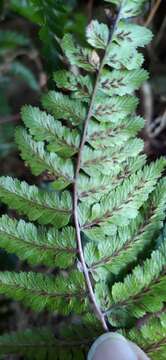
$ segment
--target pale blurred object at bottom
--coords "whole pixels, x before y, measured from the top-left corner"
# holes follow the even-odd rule
[[[121,335],[117,333],[108,333],[99,337],[92,346],[89,352],[87,360],[150,360],[150,358],[135,344],[131,342],[126,339]]]

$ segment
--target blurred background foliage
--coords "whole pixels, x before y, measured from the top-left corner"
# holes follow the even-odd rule
[[[23,104],[40,105],[40,93],[56,86],[51,78],[54,71],[64,65],[60,45],[61,39],[65,32],[73,32],[79,42],[84,42],[84,34],[86,26],[92,18],[102,19],[107,17],[104,11],[104,0],[0,0],[0,175],[10,175],[26,180],[30,183],[36,183],[42,186],[47,186],[47,178],[35,178],[31,175],[29,170],[20,159],[14,140],[15,127],[21,122],[20,115],[20,109]],[[166,38],[166,23],[165,0],[152,0],[147,3],[147,13],[140,18],[135,20],[150,26],[155,36],[153,41],[145,51],[145,66],[150,72],[150,80],[144,85],[139,93],[141,104],[139,111],[145,118],[146,124],[144,131],[141,135],[145,141],[145,150],[151,159],[166,153],[166,52],[165,48]],[[50,321],[56,321],[53,318],[49,319],[46,313],[42,317],[24,309],[18,304],[0,298],[0,332],[16,329],[21,329],[28,325],[35,324],[41,325]],[[0,269],[27,269],[27,264],[19,262],[15,255],[9,255],[0,250]],[[0,205],[0,212],[13,212]]]

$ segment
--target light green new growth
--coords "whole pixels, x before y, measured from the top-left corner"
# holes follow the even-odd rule
[[[57,71],[54,75],[56,91],[52,90],[43,95],[42,102],[43,110],[27,105],[23,107],[21,114],[25,127],[19,127],[16,131],[16,140],[21,156],[34,175],[48,176],[50,183],[42,189],[8,177],[0,177],[0,200],[18,213],[17,220],[3,214],[0,220],[0,246],[11,253],[15,253],[22,261],[26,261],[32,266],[43,265],[52,269],[58,268],[57,276],[49,270],[46,275],[33,271],[16,273],[0,272],[0,293],[22,302],[33,310],[40,311],[45,309],[62,315],[80,314],[80,323],[62,329],[58,336],[53,336],[53,330],[37,329],[0,337],[0,354],[13,354],[18,353],[29,359],[85,359],[89,347],[93,340],[104,331],[114,330],[121,331],[143,348],[152,359],[166,359],[166,319],[165,314],[166,284],[166,237],[157,239],[163,227],[166,205],[166,181],[162,174],[166,166],[166,160],[162,158],[149,165],[143,151],[144,143],[138,136],[144,125],[144,120],[136,114],[137,103],[136,92],[148,77],[147,72],[141,68],[144,60],[139,48],[147,45],[153,37],[149,30],[128,20],[143,12],[145,0],[106,0],[117,10],[110,27],[95,20],[90,23],[86,31],[87,46],[83,48],[77,44],[71,34],[66,34],[62,40],[62,48],[69,69]]]

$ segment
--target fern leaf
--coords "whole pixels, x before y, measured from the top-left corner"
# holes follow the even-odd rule
[[[78,46],[78,44],[76,45],[73,38],[71,34],[66,34],[62,40],[62,48],[68,60],[71,65],[75,65],[88,71],[93,72],[99,69],[100,61],[100,59],[96,51],[88,48],[83,48]]]
[[[145,0],[124,0],[122,4],[122,1],[120,0],[104,0],[107,2],[118,5],[119,7],[121,6],[120,14],[122,19],[128,18],[139,15],[141,12],[145,3]]]
[[[112,97],[112,98],[104,96],[101,96],[101,91],[100,93],[100,97],[98,96],[97,95],[93,110],[93,115],[95,119],[101,122],[114,122],[114,123],[125,118],[128,114],[130,114],[134,112],[138,103],[138,101],[135,97],[131,96],[123,96],[122,98],[117,96]]]
[[[128,20],[143,11],[145,0],[107,0],[111,4],[117,7],[111,28],[93,19],[86,32],[88,46],[78,45],[71,34],[64,35],[61,44],[68,70],[57,71],[54,76],[57,91],[52,90],[43,96],[42,103],[48,113],[29,106],[23,108],[22,115],[26,130],[19,128],[16,132],[16,138],[22,157],[36,176],[46,171],[51,175],[52,184],[47,191],[10,178],[0,178],[0,197],[3,202],[36,223],[32,224],[21,220],[14,220],[4,215],[0,220],[0,246],[34,265],[38,264],[65,269],[58,277],[45,275],[38,273],[0,273],[0,293],[23,302],[34,310],[40,311],[44,309],[66,315],[77,313],[82,315],[80,329],[74,324],[76,331],[68,329],[54,338],[56,347],[51,343],[51,349],[57,349],[53,352],[44,346],[44,355],[60,359],[83,359],[94,336],[98,336],[102,328],[108,332],[108,323],[116,328],[123,327],[122,332],[126,332],[131,339],[139,321],[147,319],[152,322],[153,329],[158,329],[159,323],[155,324],[154,319],[150,320],[152,313],[159,318],[165,307],[166,287],[165,269],[166,265],[166,245],[164,231],[161,238],[159,232],[164,229],[165,205],[165,179],[159,181],[166,166],[165,158],[148,165],[146,157],[143,153],[143,141],[137,137],[144,124],[143,119],[136,115],[137,99],[133,94],[147,78],[147,72],[141,68],[144,60],[143,55],[138,52],[138,47],[144,47],[152,38],[151,31]],[[165,336],[163,327],[159,339],[162,344],[148,341],[146,347],[140,334],[140,343],[150,356],[158,358],[163,357]],[[89,328],[96,328],[94,317],[89,322],[90,327],[84,324],[85,318],[89,317],[89,312],[94,312],[99,320],[97,331],[90,333]],[[135,327],[131,332],[126,330]],[[67,342],[67,352],[64,346]],[[16,334],[16,346],[18,341]]]
[[[157,313],[150,317],[147,316],[147,319],[142,318],[142,324],[139,328],[135,328],[131,330],[127,333],[128,338],[132,341],[137,343],[140,347],[142,347],[148,356],[153,360],[164,360],[166,355],[166,319],[165,308],[163,308],[161,312]]]
[[[32,265],[38,264],[42,264],[46,265],[50,267],[57,267],[66,268],[72,265],[74,261],[76,254],[75,230],[71,227],[64,228],[60,233],[56,228],[47,229],[42,227],[38,229],[35,225],[31,223],[27,223],[23,220],[18,221],[9,217],[4,215],[0,219],[0,246],[9,252],[14,253],[18,256],[23,260],[27,260]]]
[[[73,310],[77,313],[84,312],[87,306],[85,294],[86,292],[82,273],[74,272],[70,274],[67,278],[60,276],[56,278],[49,276],[43,275],[39,273],[27,272],[29,273],[22,272],[18,273],[6,272],[0,272],[0,293],[10,298],[11,297],[18,301],[22,301],[25,305],[30,307],[36,311],[42,311],[43,309],[47,309],[53,311],[57,311],[62,314],[67,315]]]
[[[27,67],[21,63],[17,61],[18,62],[14,61],[11,65],[9,70],[11,74],[18,77],[23,80],[35,91],[39,91],[39,86],[37,81],[32,71]]]
[[[151,313],[159,311],[162,309],[165,298],[166,287],[165,284],[166,280],[164,275],[166,263],[166,258],[165,243],[160,248],[152,253],[151,257],[144,262],[142,266],[138,266],[134,269],[132,273],[125,278],[123,283],[116,283],[112,288],[112,308],[110,311],[109,316],[114,318],[114,311],[116,311],[116,319],[117,323],[123,321],[120,318],[120,313],[124,311],[128,317],[128,321],[133,318],[140,318],[147,313]]]
[[[40,328],[34,328],[2,335],[0,337],[0,354],[5,355],[13,354],[18,354],[22,355],[26,359],[31,360],[32,358],[35,360],[46,360],[44,359],[53,360],[51,359],[60,360],[69,359],[71,356],[73,360],[84,360],[87,352],[93,341],[97,336],[101,334],[101,329],[98,323],[94,317],[90,316],[86,316],[82,323],[75,324],[71,324],[66,327],[66,325],[62,327],[60,332],[54,337],[53,329],[44,327],[39,329]]]
[[[37,141],[46,141],[49,143],[47,147],[49,151],[53,151],[57,153],[63,157],[70,157],[75,154],[78,150],[79,145],[80,141],[80,137],[77,130],[72,130],[63,125],[60,121],[54,119],[54,117],[50,115],[36,107],[28,106],[24,106],[21,112],[22,118],[26,126]]]
[[[85,119],[85,115],[86,115],[85,109],[82,104],[77,101],[72,99],[71,100],[69,96],[53,91],[51,91],[47,94],[43,96],[43,101],[42,101],[44,108],[51,112],[57,119],[65,118],[63,119],[68,120],[75,126],[79,124]]]
[[[3,202],[20,213],[27,215],[30,221],[34,221],[38,220],[42,224],[47,224],[51,223],[58,228],[62,227],[68,224],[71,214],[71,210],[72,206],[70,194],[68,192],[64,192],[60,198],[55,192],[51,193],[44,191],[40,190],[35,186],[30,186],[25,182],[21,182],[13,179],[9,177],[0,177],[0,197]]]
[[[121,146],[131,138],[134,138],[137,134],[143,127],[144,125],[144,121],[141,117],[138,116],[134,117],[129,117],[124,120],[124,119],[120,120],[115,123],[98,123],[94,121],[93,120],[89,126],[87,137],[87,142],[96,149],[97,148],[105,148],[110,147]]]
[[[138,155],[141,151],[143,148],[143,142],[139,139],[132,139],[134,140],[129,140],[127,144],[122,144],[122,146],[117,147],[116,154],[114,147],[106,149],[100,150],[95,150],[97,151],[92,150],[88,147],[85,146],[84,149],[83,153],[84,159],[81,165],[81,168],[89,175],[93,176],[95,172],[105,175],[111,175],[115,176],[119,173],[121,169],[121,165],[124,161],[130,157],[134,157]]]
[[[127,225],[129,219],[134,219],[137,215],[137,211],[144,203],[148,198],[149,195],[153,190],[158,178],[161,176],[161,173],[165,166],[165,162],[162,159],[149,166],[145,167],[144,171],[139,171],[137,174],[130,177],[130,180],[127,179],[124,183],[108,195],[103,197],[99,203],[94,204],[91,208],[86,205],[81,204],[80,209],[80,222],[82,226],[82,230],[90,237],[91,229],[92,226],[97,226],[108,223],[110,225],[110,229],[115,226],[120,226]],[[104,232],[104,225],[103,230]]]
[[[130,70],[135,70],[140,68],[144,61],[144,58],[142,54],[137,52],[137,50],[132,46],[130,46],[129,42],[126,41],[120,45],[116,43],[112,44],[112,45],[109,50],[108,55],[105,61],[107,65],[108,65],[112,68],[117,70],[121,70],[126,69],[132,71]]]
[[[139,47],[143,47],[149,43],[152,39],[153,36],[151,31],[148,29],[142,26],[135,24],[128,23],[121,21],[123,22],[120,22],[118,27],[115,33],[114,41],[121,46],[123,44],[128,45],[130,49],[131,47],[131,46],[135,48]]]
[[[148,72],[142,69],[138,70],[129,71],[119,70],[120,71],[115,70],[111,72],[110,72],[106,70],[105,71],[102,76],[100,82],[100,89],[105,93],[110,96],[117,95],[121,96],[129,94],[130,95],[142,85],[142,83],[148,79]]]
[[[93,204],[95,202],[100,200],[102,196],[114,187],[112,183],[110,181],[110,176],[104,176],[100,174],[98,176],[97,174],[95,180],[85,175],[81,175],[78,180],[78,194],[80,201],[85,202],[89,204]]]
[[[85,201],[89,203],[90,204],[100,200],[104,194],[108,193],[109,192],[117,187],[127,178],[134,172],[134,173],[141,169],[145,164],[147,158],[143,155],[141,155],[136,157],[127,159],[122,163],[118,173],[114,177],[110,178],[110,176],[105,176],[98,174],[96,174],[95,178],[83,175],[80,175],[78,179],[78,193],[80,201]]]
[[[87,39],[88,43],[94,47],[94,48],[105,49],[108,43],[109,37],[109,30],[106,24],[100,24],[97,20],[93,20],[87,28],[87,33],[86,31]]]
[[[42,359],[40,360],[45,360],[46,358],[51,359],[52,356],[55,355],[55,349],[57,352],[57,347],[56,340],[51,330],[51,329],[42,328],[40,329],[35,328],[33,329],[28,329],[24,331],[17,332],[13,332],[8,334],[1,335],[0,340],[0,355],[13,355],[15,354],[24,356],[24,358],[29,360],[33,358],[35,360]]]
[[[68,71],[62,70],[58,70],[60,71],[55,72],[53,77],[56,84],[58,88],[68,91],[70,90],[71,92],[72,98],[79,99],[82,101],[88,102],[92,93],[93,89],[93,85],[90,76],[86,75],[87,76],[77,75],[77,76],[72,73]]]
[[[30,42],[28,38],[24,35],[18,32],[11,30],[13,31],[7,30],[1,30],[0,33],[0,53],[1,55],[10,50],[14,50],[18,47],[22,46],[26,47],[25,46],[29,45]]]
[[[59,178],[62,180],[63,188],[69,185],[73,181],[72,177],[74,176],[73,164],[72,164],[71,160],[65,160],[61,158],[57,155],[53,153],[48,153],[44,148],[44,142],[35,142],[32,138],[27,132],[24,128],[18,127],[16,130],[16,142],[18,146],[21,151],[21,156],[31,168],[33,174],[38,175],[42,173],[47,170],[50,173],[56,177],[54,178]]]
[[[152,244],[153,240],[156,239],[163,225],[163,221],[165,217],[165,184],[161,183],[152,195],[148,203],[141,210],[136,218],[126,227],[119,228],[116,236],[100,238],[99,241],[96,237],[96,241],[90,242],[85,246],[85,258],[91,272],[95,279],[102,276],[103,280],[112,273],[117,275],[129,265],[137,260],[139,255],[144,253],[148,246]]]

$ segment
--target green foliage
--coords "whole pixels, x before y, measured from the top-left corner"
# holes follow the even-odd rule
[[[4,158],[12,151],[16,148],[15,144],[13,142],[13,124],[6,124],[8,123],[1,125],[0,134],[0,158]],[[10,112],[10,108],[7,101],[5,96],[2,96],[0,100],[1,116],[4,115],[4,116]],[[1,107],[1,103],[2,101],[2,105]],[[4,99],[4,103],[3,101]]]
[[[106,0],[107,2],[121,6],[121,11],[120,18],[124,19],[139,15],[140,13],[140,8],[142,11],[143,5],[144,7],[145,0]]]
[[[112,308],[109,316],[114,318],[114,310],[116,307],[115,313],[117,312],[117,316],[115,315],[116,320],[117,324],[119,321],[123,326],[123,318],[120,317],[120,312],[123,312],[123,308],[129,322],[129,318],[140,318],[144,316],[147,312],[151,313],[159,311],[163,309],[165,298],[165,283],[166,279],[163,273],[165,269],[166,260],[165,253],[165,243],[157,250],[152,253],[150,258],[146,260],[143,264],[138,266],[134,268],[133,272],[125,278],[123,283],[116,283],[112,288],[111,292],[111,296]]]
[[[83,39],[84,35],[84,30],[86,26],[87,20],[84,14],[80,13],[77,9],[77,1],[75,0],[10,0],[10,9],[20,15],[39,26],[39,36],[42,42],[43,47],[42,51],[44,56],[47,63],[47,72],[52,76],[52,71],[56,69],[57,66],[61,66],[59,59],[60,48],[59,45],[60,38],[67,32],[73,32],[78,35],[79,38]]]
[[[63,39],[62,42],[62,48],[70,64],[74,66],[74,65],[88,71],[93,72],[99,68],[100,60],[98,55],[96,51],[89,48],[88,47],[84,48],[76,45],[76,43],[74,40],[73,36],[70,34],[66,34]]]
[[[75,4],[67,0],[66,5],[64,1],[55,0],[55,1],[51,0],[47,1],[43,0],[42,1],[36,0],[11,0],[11,4],[10,5],[12,10],[27,18],[29,20],[35,23],[40,25],[44,25],[46,28],[48,27],[53,30],[52,26],[54,26],[54,30],[56,33],[55,29],[63,32],[63,29],[60,30],[60,24],[63,24],[68,18],[69,13],[72,11],[72,6]],[[50,24],[48,24],[48,21],[50,21]],[[53,24],[54,20],[56,22]]]
[[[58,119],[64,118],[68,120],[73,124],[77,125],[78,124],[82,121],[82,123],[84,119],[86,114],[86,110],[83,106],[81,102],[71,99],[68,95],[64,95],[61,93],[54,91],[49,91],[48,94],[44,95],[43,98],[42,103],[44,108],[45,108],[49,111]]]
[[[32,71],[25,65],[20,61],[15,60],[17,57],[30,51],[31,43],[28,37],[23,35],[18,32],[9,30],[0,30],[0,67],[2,80],[1,81],[1,87],[3,84],[3,76],[7,77],[7,76],[12,78],[13,76],[24,81],[35,91],[39,91],[39,86],[37,82],[36,78]],[[5,77],[4,80],[5,82]]]
[[[71,90],[72,92],[72,97],[78,99],[84,100],[86,103],[89,99],[92,93],[93,87],[91,77],[87,75],[86,76],[78,75],[77,77],[73,74],[68,71],[61,71],[61,70],[54,73],[54,79],[58,88],[65,89],[66,91]]]
[[[14,76],[23,80],[35,91],[39,91],[39,85],[34,75],[31,70],[21,63],[17,61],[16,63],[16,61],[12,63],[10,67],[9,73]]]
[[[1,246],[5,248],[8,252],[17,254],[22,260],[26,259],[30,264],[34,265],[38,263],[54,267],[55,265],[60,267],[65,268],[69,267],[73,263],[76,251],[76,239],[75,232],[74,228],[70,227],[64,227],[61,232],[54,228],[48,229],[43,227],[37,228],[33,223],[27,223],[23,220],[16,220],[4,215],[0,220],[0,236]]]
[[[53,117],[45,112],[31,106],[24,106],[22,109],[22,118],[26,127],[28,127],[30,132],[34,137],[38,141],[47,141],[48,143],[47,148],[49,151],[53,151],[65,158],[71,157],[73,155],[77,152],[79,147],[80,137],[78,130],[72,130],[65,126],[59,121],[55,122]]]
[[[0,54],[2,57],[2,54],[6,53],[12,50],[14,50],[22,46],[26,47],[25,46],[29,45],[29,39],[25,36],[19,33],[14,31],[6,30],[5,31],[1,30],[0,33]]]
[[[31,170],[34,175],[39,175],[46,170],[55,176],[55,178],[62,182],[64,188],[69,185],[72,181],[74,175],[73,166],[71,160],[63,159],[54,153],[48,153],[44,148],[44,142],[35,142],[31,137],[26,131],[25,129],[20,127],[16,131],[16,142],[21,151],[22,158],[23,158],[29,166],[30,163]]]
[[[16,209],[19,213],[24,214],[28,216],[29,220],[33,221],[37,221],[41,224],[53,224],[56,228],[60,228],[68,224],[71,214],[72,203],[70,194],[66,191],[60,195],[55,192],[50,192],[43,190],[38,189],[38,187],[34,186],[30,186],[25,182],[21,182],[18,180],[14,180],[9,177],[0,177],[0,197],[6,204],[12,208]]]
[[[165,345],[166,337],[166,318],[165,309],[162,309],[164,310],[160,312],[155,314],[155,316],[150,316],[145,323],[146,324],[142,323],[142,326],[139,326],[138,329],[132,329],[128,334],[129,338],[133,341],[137,341],[142,348],[144,348],[147,354],[152,360],[163,360],[165,359],[166,351]]]
[[[0,336],[0,355],[18,354],[22,355],[27,359],[43,360],[48,359],[65,360],[63,359],[83,360],[85,357],[89,347],[94,339],[100,334],[99,324],[95,319],[95,324],[93,316],[87,316],[85,320],[84,318],[82,322],[83,323],[71,324],[67,327],[63,325],[58,335],[54,336],[51,328],[32,329],[28,329],[24,331],[15,333],[14,332],[9,335],[4,335]]]
[[[73,310],[79,313],[85,311],[86,307],[85,287],[83,277],[83,275],[77,271],[70,273],[69,277],[63,276],[53,277],[31,272],[26,273],[22,272],[20,273],[4,272],[0,273],[0,293],[5,294],[9,297],[13,297],[15,299],[19,301],[23,301],[27,306],[32,308],[33,310],[40,311],[46,308],[52,311],[58,310],[62,314],[67,315]]]
[[[123,270],[127,268],[129,264],[131,264],[137,260],[137,255],[143,253],[147,249],[152,238],[155,239],[160,229],[163,225],[163,221],[165,217],[164,211],[165,207],[165,184],[161,183],[151,197],[149,203],[142,207],[136,218],[130,222],[130,226],[123,226],[118,229],[116,236],[102,236],[104,237],[99,239],[94,235],[94,241],[86,245],[85,250],[85,258],[87,263],[94,278],[99,274],[103,279],[108,275],[112,273],[118,275]]]
[[[16,273],[10,272],[0,273],[0,293],[22,302],[36,311],[49,310],[63,315],[76,313],[81,316],[80,327],[75,325],[56,337],[44,330],[33,335],[30,330],[21,334],[5,335],[0,338],[3,353],[20,353],[27,358],[32,356],[32,350],[38,342],[39,350],[35,352],[36,359],[54,358],[61,359],[84,359],[91,343],[107,326],[106,320],[117,329],[121,328],[130,339],[134,339],[155,359],[162,359],[166,349],[164,345],[165,329],[164,317],[155,319],[155,314],[164,311],[166,288],[165,268],[166,264],[166,251],[165,234],[160,240],[156,241],[164,225],[166,202],[166,182],[161,177],[166,165],[166,161],[162,158],[150,164],[142,153],[144,144],[138,136],[144,123],[142,118],[136,115],[136,109],[138,102],[135,92],[147,78],[147,72],[141,68],[143,61],[143,55],[138,53],[137,48],[146,45],[152,37],[150,31],[133,23],[126,22],[126,18],[136,16],[142,9],[143,1],[115,0],[110,2],[114,5],[121,4],[115,24],[111,29],[95,20],[87,28],[87,44],[83,47],[75,41],[71,34],[66,34],[62,40],[62,49],[66,57],[67,70],[55,72],[54,77],[58,90],[52,90],[42,96],[42,104],[45,111],[25,105],[22,110],[22,118],[26,128],[19,127],[16,131],[16,141],[22,157],[35,176],[50,175],[51,183],[46,189],[40,189],[25,182],[9,178],[0,177],[0,199],[8,206],[24,216],[24,219],[13,219],[5,214],[0,220],[0,245],[9,252],[17,254],[22,261],[27,261],[32,265],[43,265],[58,269],[58,272],[43,274],[36,270]],[[143,330],[137,330],[137,322],[148,319],[147,324]],[[158,337],[148,335],[160,328]],[[88,316],[93,309],[97,318]],[[30,350],[25,353],[24,341]],[[7,344],[12,341],[12,345],[7,351]],[[18,341],[23,349],[18,351]],[[41,354],[41,337],[43,349]]]
[[[39,359],[43,360],[47,358],[51,360],[51,358],[55,352],[56,344],[54,337],[50,329],[44,329],[38,330],[34,329],[30,330],[30,329],[16,333],[12,333],[9,335],[5,335],[1,336],[0,341],[0,355],[18,354],[22,355],[27,359],[32,359],[39,360]],[[57,353],[57,348],[56,351]]]
[[[9,103],[9,93],[13,94],[13,92],[17,91],[17,83],[22,85],[23,82],[34,91],[39,92],[40,90],[38,82],[32,70],[28,66],[23,63],[22,55],[29,56],[32,47],[30,39],[26,36],[16,31],[10,30],[0,30],[0,117],[5,116],[10,119],[10,115],[12,111],[11,106]],[[2,120],[2,124],[0,124],[0,158],[6,156],[15,148],[13,135],[14,131],[14,124],[5,124],[5,119],[3,125],[3,118]],[[11,82],[12,84],[12,92],[11,91]]]

